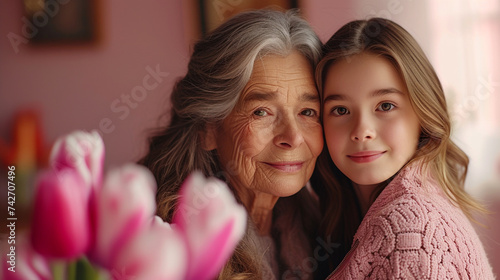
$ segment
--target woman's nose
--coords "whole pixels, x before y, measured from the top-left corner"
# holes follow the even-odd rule
[[[276,132],[274,139],[274,144],[279,147],[287,149],[294,148],[300,146],[300,144],[304,142],[304,136],[302,131],[296,119],[292,117],[284,117],[281,122],[277,123]]]
[[[351,140],[355,142],[362,142],[370,140],[375,138],[376,136],[376,132],[374,126],[368,116],[358,116],[354,121],[354,125],[351,134]]]

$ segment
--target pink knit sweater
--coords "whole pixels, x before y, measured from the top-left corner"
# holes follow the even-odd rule
[[[460,209],[452,204],[435,181],[428,176],[422,176],[419,169],[414,165],[403,169],[382,192],[367,212],[355,235],[352,248],[335,271],[327,279],[494,279],[491,267],[488,262],[484,249],[475,231],[467,218]]]

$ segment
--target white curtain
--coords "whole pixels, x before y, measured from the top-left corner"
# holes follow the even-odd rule
[[[431,60],[440,78],[446,93],[450,112],[454,125],[453,137],[457,143],[469,156],[471,161],[465,188],[474,195],[483,197],[494,191],[500,194],[500,0],[465,1],[445,0],[427,2],[429,11]]]

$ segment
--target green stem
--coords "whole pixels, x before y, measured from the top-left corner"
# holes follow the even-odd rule
[[[68,276],[67,280],[76,280],[77,278],[77,264],[78,260],[74,260],[76,261],[72,261],[68,264],[67,271],[67,276]]]
[[[53,280],[63,280],[65,279],[66,267],[66,263],[62,261],[56,261],[51,264],[51,268],[53,276]]]
[[[53,280],[106,280],[110,279],[108,273],[96,266],[91,263],[84,257],[75,260],[70,262],[58,261],[53,261],[51,264],[51,268]]]
[[[100,275],[98,268],[94,266],[84,257],[80,259],[79,258],[77,265],[77,271],[78,271],[76,280],[95,280],[99,279]]]

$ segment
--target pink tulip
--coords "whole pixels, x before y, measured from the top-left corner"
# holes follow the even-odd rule
[[[24,234],[22,234],[16,238],[15,251],[15,259],[13,263],[12,262],[7,254],[9,254],[10,246],[8,246],[7,251],[3,256],[3,265],[2,273],[4,278],[0,277],[0,279],[9,280],[48,280],[52,278],[50,267],[48,260],[33,250],[29,245],[27,238]],[[15,264],[13,269],[11,264]]]
[[[34,249],[41,254],[47,257],[62,258],[74,258],[79,256],[87,250],[90,240],[90,225],[88,211],[88,200],[89,190],[82,181],[78,174],[72,170],[68,170],[58,174],[52,171],[42,173],[38,180],[35,192],[33,218],[31,232],[31,238]]]
[[[237,203],[232,193],[223,182],[214,178],[207,179],[200,173],[196,172],[189,177],[182,186],[179,207],[174,215],[174,224],[178,226],[179,230],[184,236],[188,249],[188,273],[185,279],[211,279],[215,277],[232,253],[235,247],[244,234],[247,221],[247,217],[245,209]]]
[[[51,166],[58,171],[66,169],[73,169],[80,175],[85,183],[93,188],[99,188],[101,184],[102,179],[104,156],[104,146],[101,136],[95,131],[89,133],[81,131],[76,131],[57,140],[52,149],[50,158]]]
[[[115,169],[108,173],[102,188],[96,198],[94,206],[95,232],[93,248],[90,254],[92,259],[105,267],[110,268],[119,254],[121,249],[136,235],[148,225],[150,220],[154,215],[156,208],[155,200],[156,182],[149,170],[142,166],[130,164],[119,169]]]
[[[111,273],[114,279],[185,279],[187,264],[187,249],[183,238],[178,231],[174,230],[168,223],[164,223],[157,215],[153,223],[145,230],[136,236],[124,247],[114,265]]]

